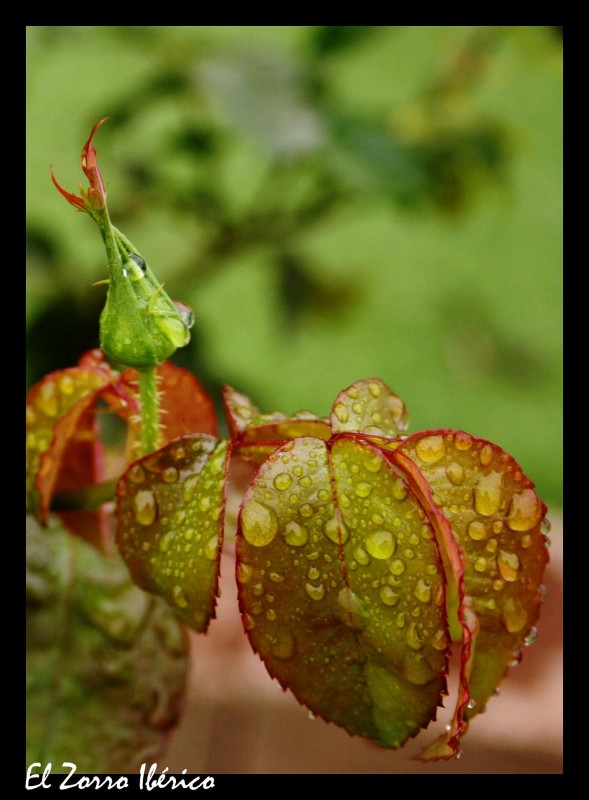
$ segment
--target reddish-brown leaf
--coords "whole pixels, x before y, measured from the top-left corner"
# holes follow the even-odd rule
[[[242,459],[260,464],[278,447],[286,441],[301,437],[313,437],[325,440],[330,439],[331,431],[328,420],[322,419],[307,411],[301,411],[290,417],[278,412],[267,414],[261,414],[248,397],[237,392],[229,386],[223,386],[223,401],[234,450]]]
[[[54,491],[58,488],[77,488],[95,480],[99,476],[100,456],[92,410],[94,405],[103,388],[113,379],[113,374],[87,367],[74,367],[52,373],[44,378],[30,390],[27,399],[27,473],[29,502],[38,503],[38,513],[41,520],[45,521]],[[59,478],[67,455],[67,460],[63,478]]]

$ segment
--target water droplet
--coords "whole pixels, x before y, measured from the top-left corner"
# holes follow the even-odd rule
[[[373,398],[377,398],[381,396],[382,392],[382,384],[375,382],[368,382],[368,389]]]
[[[370,557],[367,552],[362,546],[358,546],[354,551],[353,555],[355,559],[359,564],[363,566],[367,566],[371,561]]]
[[[470,538],[476,541],[480,541],[486,537],[486,529],[484,523],[478,519],[474,519],[468,524],[467,528],[468,534]]]
[[[313,516],[314,512],[313,506],[308,503],[303,503],[299,508],[299,514],[303,517],[308,519]]]
[[[442,651],[446,649],[448,645],[448,638],[446,634],[443,629],[438,629],[432,636],[430,640],[430,644],[437,650]]]
[[[359,497],[364,498],[368,497],[371,493],[373,488],[371,483],[366,482],[361,482],[356,484],[354,488],[355,494]]]
[[[500,473],[493,471],[485,475],[481,475],[474,491],[475,508],[478,513],[484,516],[490,516],[496,513],[499,509],[501,505],[502,493],[502,477]]]
[[[405,626],[406,616],[406,612],[400,612],[397,616],[395,622],[396,626],[400,629],[401,629]]]
[[[210,537],[204,546],[204,554],[207,559],[212,560],[216,560],[218,555],[219,547],[219,538],[217,534]]]
[[[42,413],[49,417],[54,417],[58,414],[59,408],[57,388],[55,383],[50,380],[46,380],[40,385],[38,393],[35,399],[35,405]]]
[[[400,479],[396,479],[393,484],[392,491],[393,496],[396,500],[400,502],[406,499],[408,495],[408,491],[404,483]]]
[[[406,568],[404,563],[401,559],[397,558],[390,562],[389,567],[390,572],[395,576],[399,576],[404,573]]]
[[[131,481],[138,484],[145,480],[145,473],[141,465],[137,464],[131,466],[128,472],[128,476]]]
[[[311,580],[317,580],[319,579],[321,574],[319,569],[315,566],[310,566],[307,573],[307,577]]]
[[[547,518],[549,517],[545,517],[542,521],[541,526],[541,530],[543,534],[547,535],[551,532],[552,526],[551,521]]]
[[[457,449],[461,451],[469,450],[472,446],[473,441],[471,436],[459,430],[454,437],[454,444]]]
[[[181,608],[186,608],[188,605],[188,601],[186,597],[185,593],[183,589],[180,585],[175,585],[173,589],[173,598],[175,603]]]
[[[522,660],[523,656],[521,650],[517,650],[519,651],[515,651],[512,655],[512,659],[509,666],[513,668],[519,666]]]
[[[479,456],[479,460],[482,466],[488,466],[492,459],[493,452],[492,448],[489,444],[485,444],[482,449]]]
[[[274,609],[269,608],[266,612],[266,619],[269,621],[274,621],[277,619],[277,615]]]
[[[526,489],[520,493],[514,494],[512,498],[509,511],[506,522],[510,529],[516,531],[526,531],[532,529],[539,521],[542,514],[542,510],[540,501],[535,491],[531,489]]]
[[[523,629],[527,622],[527,614],[525,610],[517,600],[513,598],[508,598],[504,604],[503,607],[502,621],[509,633],[517,633]]]
[[[288,523],[283,533],[283,537],[286,543],[292,546],[297,547],[304,546],[307,542],[309,537],[307,529],[303,526],[293,520],[292,522]]]
[[[284,576],[280,575],[280,574],[275,572],[271,572],[269,575],[270,580],[275,583],[280,583],[284,581]]]
[[[356,630],[360,630],[366,627],[367,622],[369,615],[365,604],[360,597],[348,588],[343,588],[338,593],[337,598],[340,609],[339,617],[349,626]]]
[[[538,633],[538,629],[534,626],[532,626],[525,637],[524,642],[525,646],[530,646],[536,642],[537,637]]]
[[[164,553],[168,551],[176,535],[175,531],[170,530],[164,535],[160,538],[159,543],[159,547],[160,551]]]
[[[382,469],[383,463],[383,458],[379,455],[375,454],[374,456],[368,459],[364,462],[364,466],[368,471],[376,474]]]
[[[373,557],[377,559],[387,559],[394,554],[396,547],[396,540],[392,533],[386,530],[377,530],[368,534],[365,541],[365,546],[368,553]]]
[[[449,480],[452,484],[457,486],[463,484],[465,475],[463,467],[459,463],[453,462],[446,468],[446,472]]]
[[[243,584],[247,584],[251,579],[253,575],[253,568],[248,564],[241,562],[237,566],[237,579],[239,583]]]
[[[310,710],[308,713],[308,719],[312,721],[316,719],[316,717]]]
[[[322,600],[325,596],[326,592],[325,587],[322,583],[317,586],[312,584],[308,583],[305,586],[305,590],[308,596],[313,600],[318,601]]]
[[[28,405],[26,407],[26,423],[29,427],[35,424],[37,420],[37,415],[34,410],[32,406]]]
[[[432,597],[432,590],[431,585],[427,583],[422,579],[420,578],[417,583],[414,589],[413,594],[419,601],[425,604],[430,604]]]
[[[341,538],[341,543],[344,544],[349,540],[349,530],[343,522],[339,524],[337,517],[332,517],[326,521],[323,526],[323,531],[326,537],[335,544],[340,544],[340,536]]]
[[[408,627],[406,635],[406,639],[407,643],[412,649],[417,650],[421,649],[424,644],[424,639],[420,636],[418,628],[418,624],[415,622],[411,622]]]
[[[348,423],[349,418],[349,414],[347,406],[340,402],[335,404],[333,411],[335,415],[342,424]]]
[[[474,563],[474,568],[477,572],[481,573],[486,571],[487,566],[487,562],[485,558],[481,556],[476,559]]]
[[[441,459],[445,453],[445,447],[443,439],[440,435],[426,437],[418,441],[416,445],[416,453],[421,460],[426,463],[434,463]]]
[[[538,601],[541,605],[545,601],[547,594],[547,590],[545,585],[541,584],[539,587],[538,592]]]
[[[134,505],[134,515],[137,522],[144,526],[149,526],[154,522],[157,512],[157,507],[155,497],[151,490],[139,490],[135,496],[133,501]]]
[[[178,470],[174,467],[170,466],[162,471],[162,477],[165,482],[169,484],[175,483],[178,479]]]
[[[403,673],[407,680],[413,684],[419,686],[427,685],[435,676],[434,670],[428,660],[422,655],[414,653],[407,653],[403,660]]]
[[[521,546],[523,549],[527,549],[531,546],[532,542],[532,537],[528,534],[524,534],[521,538],[520,542]]]
[[[75,385],[73,380],[71,376],[66,374],[60,378],[59,383],[59,390],[65,395],[72,395],[75,389]]]
[[[244,537],[250,544],[258,547],[267,545],[274,539],[278,530],[278,521],[274,511],[253,499],[251,499],[245,503],[242,509],[241,517],[242,529]]]
[[[498,579],[493,582],[493,589],[496,591],[501,591],[504,587],[504,581],[499,579]]]
[[[468,702],[467,705],[467,709],[471,710],[475,708],[477,704],[475,699],[471,697]]]
[[[492,554],[496,552],[497,548],[497,539],[495,538],[491,538],[487,543],[486,548],[485,546],[486,551]]]
[[[299,485],[303,488],[309,488],[312,484],[312,480],[310,476],[306,475],[302,477],[301,477],[299,481]]]
[[[257,602],[252,603],[251,607],[252,613],[256,616],[260,616],[263,612],[263,604],[259,601],[255,601]]]
[[[517,555],[513,553],[502,550],[498,554],[497,562],[500,574],[505,581],[511,582],[515,581],[521,565]]]
[[[264,587],[262,583],[255,583],[257,584],[253,585],[252,590],[253,595],[257,597],[261,597],[264,593]]]
[[[276,476],[273,481],[273,484],[276,489],[280,491],[284,491],[288,489],[292,484],[292,478],[290,474],[284,472],[277,475]]]
[[[211,498],[207,495],[203,495],[198,502],[198,506],[200,510],[204,513],[209,512],[211,505]]]
[[[382,602],[386,605],[390,607],[396,606],[399,600],[399,595],[393,591],[393,589],[389,586],[384,586],[380,589],[379,596]]]
[[[255,620],[249,614],[245,613],[242,616],[242,621],[245,631],[252,631],[255,627]]]
[[[271,654],[275,657],[281,660],[289,660],[296,654],[296,642],[291,630],[283,626],[279,625],[275,633],[275,637],[271,647]]]
[[[182,489],[182,495],[185,502],[190,502],[195,492],[199,479],[199,475],[191,475],[184,481]]]

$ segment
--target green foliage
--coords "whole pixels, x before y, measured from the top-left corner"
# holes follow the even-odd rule
[[[134,586],[119,556],[107,557],[65,530],[53,516],[45,530],[31,516],[27,521],[27,763],[52,763],[58,773],[64,760],[75,763],[81,773],[128,773],[139,768],[145,760],[157,759],[168,731],[176,724],[181,708],[187,673],[187,640],[181,624],[164,602]]]
[[[77,171],[65,169],[96,118],[108,112],[111,121],[100,130],[108,164],[110,209],[150,263],[196,312],[191,342],[178,357],[215,395],[224,381],[242,387],[270,408],[327,407],[334,393],[361,374],[393,375],[397,389],[413,397],[412,418],[421,429],[435,425],[440,418],[515,451],[550,503],[561,503],[561,115],[562,99],[561,44],[549,28],[533,26],[299,26],[39,27],[28,27],[28,346],[29,386],[50,371],[75,362],[74,340],[85,350],[99,345],[94,321],[104,290],[87,288],[106,274],[99,244],[81,234],[81,223],[56,203],[46,173],[52,162],[65,185],[75,186]],[[436,415],[427,399],[435,397]]]

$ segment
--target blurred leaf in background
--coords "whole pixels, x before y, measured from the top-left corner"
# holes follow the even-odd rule
[[[193,306],[196,320],[192,342],[175,360],[195,372],[214,395],[225,381],[253,397],[260,408],[290,413],[305,407],[325,415],[334,392],[358,379],[378,375],[409,401],[412,431],[448,425],[494,441],[516,457],[550,505],[562,503],[561,470],[562,29],[551,26],[32,26],[28,27],[28,384],[49,371],[74,364],[81,351],[96,345],[104,288],[90,285],[106,275],[102,245],[88,221],[68,209],[50,184],[50,162],[66,188],[77,187],[80,144],[98,118],[111,116],[96,141],[113,219],[137,243],[175,298]]]

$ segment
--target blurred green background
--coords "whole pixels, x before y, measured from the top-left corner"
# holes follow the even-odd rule
[[[113,222],[135,243],[174,298],[192,305],[196,320],[191,345],[173,358],[196,373],[217,399],[224,382],[250,395],[262,411],[309,409],[325,416],[338,392],[356,379],[379,376],[404,398],[410,410],[412,431],[440,427],[459,428],[496,442],[515,456],[551,507],[562,504],[561,298],[562,214],[562,30],[554,26],[287,26],[45,27],[28,26],[27,165],[27,374],[29,385],[50,370],[73,365],[83,349],[98,345],[98,318],[106,291],[90,284],[106,276],[105,256],[96,226],[65,203],[50,182],[49,163],[63,186],[74,192],[81,178],[80,151],[95,121],[110,116],[95,139]]]

